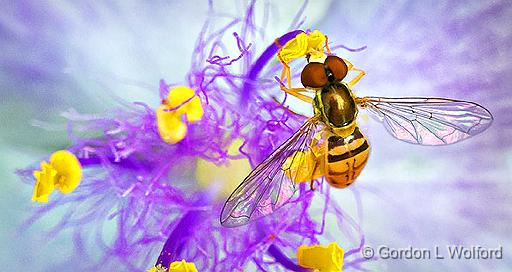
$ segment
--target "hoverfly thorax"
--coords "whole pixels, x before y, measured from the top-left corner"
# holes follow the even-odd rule
[[[314,102],[315,109],[320,115],[325,123],[334,129],[343,129],[352,126],[356,118],[358,112],[355,101],[349,88],[343,83],[333,83],[335,84],[330,84],[317,91]]]
[[[307,64],[304,68],[301,75],[301,82],[306,88],[315,89],[316,93],[314,100],[314,104],[315,112],[321,116],[322,121],[333,129],[337,130],[350,128],[354,125],[357,114],[357,109],[355,101],[349,87],[340,81],[347,75],[348,68],[344,61],[340,58],[336,56],[328,56],[323,63],[313,62]],[[346,131],[350,133],[353,131]]]

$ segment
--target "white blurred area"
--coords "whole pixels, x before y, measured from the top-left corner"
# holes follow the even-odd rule
[[[117,1],[110,4],[61,1],[39,3],[27,1],[3,3],[0,13],[0,93],[1,97],[0,170],[0,203],[3,211],[0,217],[0,262],[4,271],[74,271],[68,267],[56,267],[72,254],[72,237],[67,230],[53,240],[38,235],[38,228],[46,229],[54,223],[51,217],[36,224],[21,236],[16,230],[37,204],[30,203],[32,186],[21,183],[14,170],[36,163],[56,149],[65,148],[68,144],[60,112],[72,108],[82,113],[102,114],[127,102],[141,101],[153,106],[159,105],[159,79],[183,84],[190,65],[192,51],[199,33],[208,13],[207,1],[189,1],[157,1],[150,3],[134,1]],[[510,130],[496,124],[477,138],[449,147],[421,147],[399,142],[386,133],[384,128],[361,112],[360,125],[372,144],[371,158],[352,190],[331,190],[333,201],[339,201],[348,212],[361,222],[367,236],[366,243],[377,246],[383,243],[398,247],[458,244],[478,244],[491,247],[501,244],[505,247],[505,259],[500,262],[479,262],[377,261],[373,266],[379,271],[506,271],[512,267],[511,259],[512,241],[509,236],[512,222],[510,176],[512,172],[512,151],[508,144],[496,152],[496,136],[501,129],[510,134]],[[319,29],[328,35],[332,42],[354,48],[369,46],[365,51],[352,53],[339,49],[335,51],[368,73],[354,89],[358,95],[395,96],[462,96],[462,92],[446,89],[456,78],[469,73],[491,82],[491,72],[504,72],[510,76],[510,48],[503,44],[491,65],[485,55],[473,57],[475,62],[459,64],[467,47],[473,46],[471,37],[449,38],[449,29],[435,26],[442,10],[451,8],[447,2],[440,3],[431,11],[423,4],[412,1],[351,1],[345,2],[312,0],[306,8],[306,21],[303,28]],[[260,52],[277,37],[287,31],[303,1],[258,1],[255,24],[265,26],[264,35],[255,46]],[[220,22],[243,13],[247,1],[212,1]],[[435,64],[422,68],[416,63],[430,53],[433,38],[444,42],[458,40],[455,46],[439,43],[439,52],[453,58],[437,59]],[[511,100],[495,102],[478,92],[467,93],[468,97],[453,97],[481,102],[495,110],[511,106]],[[486,9],[488,5],[475,2],[455,11],[454,21]],[[510,33],[496,20],[495,25],[488,24],[484,26],[510,40]],[[312,111],[309,105],[290,98],[290,108],[305,113]],[[56,129],[46,130],[32,126],[34,119],[49,123]],[[238,56],[235,40],[227,50]],[[361,198],[362,210],[358,211],[356,195]],[[263,16],[266,4],[269,9],[267,20]],[[227,39],[232,39],[231,33],[224,33]],[[509,117],[497,114],[497,120]],[[480,161],[471,156],[481,156]]]

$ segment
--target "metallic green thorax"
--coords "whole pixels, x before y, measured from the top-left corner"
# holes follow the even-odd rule
[[[358,112],[354,98],[350,89],[345,83],[342,82],[336,83],[329,84],[323,88],[316,91],[316,94],[314,100],[314,108],[315,114],[319,114],[324,123],[332,128],[338,129],[347,127],[353,124],[356,118]]]

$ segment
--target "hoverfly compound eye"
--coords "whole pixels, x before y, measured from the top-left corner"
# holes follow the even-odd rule
[[[314,62],[307,64],[304,68],[301,74],[301,81],[304,87],[315,88],[321,88],[328,84],[328,79],[325,71],[324,64],[320,63],[312,63]]]
[[[324,62],[326,69],[330,71],[336,82],[337,81],[341,81],[347,75],[348,69],[348,68],[345,62],[340,58],[336,56],[328,56]]]

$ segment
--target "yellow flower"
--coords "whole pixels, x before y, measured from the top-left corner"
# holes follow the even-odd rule
[[[310,246],[302,245],[299,247],[297,252],[298,264],[303,267],[308,268],[315,269],[315,271],[326,272],[341,272],[343,263],[344,252],[342,248],[341,249],[335,241],[327,246],[317,245]]]
[[[43,202],[48,202],[48,197],[54,190],[56,188],[60,191],[65,194],[72,192],[79,185],[81,178],[81,166],[75,155],[66,150],[60,150],[51,155],[49,163],[41,161],[41,171],[34,171],[33,174],[36,179],[32,200],[32,201]]]
[[[167,97],[159,107],[156,113],[158,130],[161,138],[166,142],[170,144],[174,144],[182,140],[186,136],[187,130],[187,125],[182,121],[182,116],[185,115],[187,122],[196,122],[200,120],[204,114],[200,99],[191,88],[184,86],[177,86],[170,89]]]
[[[197,268],[196,268],[194,263],[190,262],[185,262],[187,261],[183,260],[179,262],[178,261],[172,262],[169,267],[168,269],[164,267],[160,264],[149,269],[145,272],[198,272]]]

